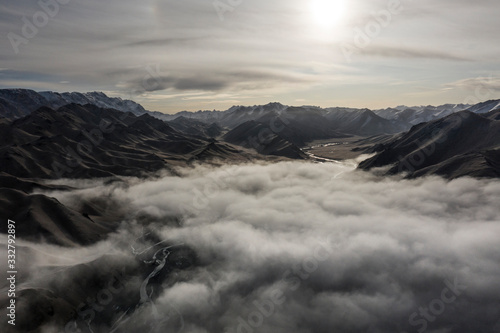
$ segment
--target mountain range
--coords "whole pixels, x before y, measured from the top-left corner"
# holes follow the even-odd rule
[[[102,92],[80,93],[37,92],[23,89],[0,89],[0,149],[1,171],[17,177],[56,178],[63,176],[77,178],[101,177],[117,175],[129,175],[162,169],[199,160],[221,160],[242,161],[267,155],[296,159],[308,159],[308,155],[301,149],[318,140],[323,142],[359,138],[352,150],[377,154],[359,166],[364,169],[389,166],[389,173],[405,172],[411,176],[434,174],[450,177],[469,175],[497,177],[498,128],[495,110],[500,108],[500,100],[485,101],[476,105],[450,104],[434,106],[399,107],[375,110],[334,107],[322,108],[315,106],[288,106],[278,103],[254,106],[234,106],[225,111],[180,112],[172,115],[149,111],[133,101],[109,97]],[[427,154],[421,163],[415,159],[422,154]]]
[[[388,167],[388,174],[404,173],[412,177],[416,177],[428,175],[439,175],[448,178],[456,178],[465,176],[480,177],[500,177],[500,109],[480,114],[469,111],[462,111],[443,118],[413,126],[411,130],[388,139],[384,142],[374,146],[373,150],[378,151],[376,155],[362,162],[359,167],[366,170],[378,167]]]
[[[257,174],[258,181],[250,183],[248,174],[230,176],[226,190],[223,172],[217,171],[213,178],[196,176],[192,181],[185,182],[197,168],[181,168],[203,163],[208,171],[214,165],[260,162],[254,165],[276,166],[268,162],[287,160],[283,168],[290,167],[289,159],[318,161],[306,146],[319,139],[324,149],[348,149],[357,154],[367,153],[374,155],[359,164],[359,169],[387,175],[401,174],[408,177],[439,176],[449,179],[461,177],[500,178],[500,101],[489,101],[472,106],[454,105],[376,110],[339,108],[321,108],[313,106],[291,107],[276,103],[259,106],[235,106],[226,111],[181,112],[173,116],[146,110],[134,102],[108,97],[101,93],[40,93],[19,89],[0,92],[0,214],[17,222],[16,237],[24,241],[17,244],[21,258],[44,257],[45,265],[33,269],[34,275],[50,276],[44,283],[30,283],[31,276],[20,281],[16,297],[18,324],[5,332],[44,332],[52,327],[88,327],[89,331],[109,332],[123,324],[155,302],[167,288],[184,285],[209,265],[221,239],[217,239],[207,252],[183,243],[166,242],[162,235],[151,231],[159,225],[171,235],[193,227],[203,243],[217,229],[203,229],[218,220],[228,220],[220,229],[228,229],[235,243],[241,243],[239,235],[257,230],[254,226],[236,236],[232,228],[243,223],[237,220],[254,212],[265,219],[266,228],[274,223],[269,209],[260,209],[261,192],[272,191],[278,205],[286,205],[282,198],[291,190],[293,197],[286,209],[296,204],[297,218],[305,221],[297,239],[302,240],[310,223],[335,203],[342,214],[339,219],[357,212],[358,193],[345,200],[346,182],[341,181],[330,190],[340,193],[338,200],[324,200],[322,193],[323,181],[337,178],[320,165],[321,177],[316,186],[298,190],[287,186],[271,190],[275,183],[289,184],[288,177],[280,179],[282,170],[278,168],[268,175]],[[81,310],[94,304],[88,295],[104,295],[104,286],[126,285],[125,292],[117,294],[110,306],[93,318],[83,316]],[[82,259],[67,265],[53,265],[54,256],[34,252],[52,245],[81,250]],[[310,197],[320,197],[311,207],[311,219],[303,219],[300,204],[308,190]],[[311,163],[296,163],[302,182],[308,182],[320,174],[310,172]],[[144,201],[142,209],[136,209],[125,193],[134,186],[135,195]],[[133,254],[125,257],[123,251],[104,255],[100,252],[109,240],[109,249],[126,249]],[[169,313],[175,321],[171,326],[180,331],[189,317],[176,316]],[[235,214],[235,207],[224,204],[225,200],[247,207],[241,214]],[[5,294],[0,299],[4,318],[9,301]],[[255,288],[238,285],[243,297]],[[99,255],[86,257],[89,248],[95,248]],[[0,233],[8,234],[8,223],[2,223]],[[165,188],[183,188],[166,196]],[[173,196],[185,198],[179,204],[171,203]],[[239,253],[229,250],[225,260]],[[131,234],[124,233],[126,228],[133,229]],[[42,244],[39,248],[25,244]],[[354,203],[349,210],[347,200]],[[317,216],[313,206],[319,207]],[[374,225],[371,218],[367,227]]]
[[[37,92],[27,89],[0,89],[0,114],[2,118],[16,119],[26,116],[43,106],[49,107],[55,109],[70,104],[82,104],[80,105],[90,104],[105,108],[114,109],[125,112],[131,112],[136,115],[141,115],[147,112],[142,106],[130,100],[124,100],[120,98],[112,98],[101,92],[90,92],[86,93],[72,92],[59,93],[47,91],[41,92]]]
[[[274,102],[265,105],[245,106],[234,106],[224,111],[204,111],[192,112],[184,111],[173,114],[166,114],[155,111],[149,111],[133,101],[110,97],[101,92],[90,92],[86,93],[72,92],[59,93],[47,91],[41,92],[25,89],[0,89],[0,116],[4,118],[15,119],[25,116],[43,106],[55,109],[68,104],[90,104],[106,108],[132,113],[139,116],[145,113],[162,120],[169,121],[180,118],[178,123],[183,122],[182,128],[197,134],[195,130],[186,128],[186,119],[199,121],[192,126],[199,128],[200,123],[211,125],[215,124],[230,131],[245,122],[251,120],[261,122],[273,117],[279,117],[284,120],[303,122],[302,127],[310,124],[316,128],[317,132],[323,131],[320,126],[328,128],[325,133],[319,133],[311,137],[331,137],[332,128],[344,134],[360,135],[391,134],[407,130],[419,123],[438,119],[456,112],[468,109],[477,113],[486,113],[498,107],[499,101],[491,101],[472,106],[463,104],[447,104],[439,106],[420,106],[412,107],[400,106],[393,108],[374,110],[336,107],[328,108],[323,108],[312,106],[293,107]]]
[[[0,124],[0,158],[2,162],[1,171],[17,177],[54,178],[68,177],[75,178],[107,177],[117,175],[136,175],[142,172],[154,171],[191,162],[200,159],[218,159],[244,160],[249,158],[251,154],[243,153],[232,145],[203,137],[191,136],[177,131],[166,123],[147,114],[139,116],[111,109],[103,109],[94,105],[68,104],[56,110],[46,107],[42,107],[25,117]]]
[[[30,240],[43,241],[68,246],[93,243],[103,238],[116,227],[116,221],[121,219],[120,209],[107,200],[96,202],[85,202],[77,207],[67,207],[53,198],[33,192],[52,190],[69,190],[68,186],[50,185],[47,181],[61,178],[86,179],[105,177],[111,182],[119,182],[122,176],[139,177],[157,171],[168,172],[176,176],[176,167],[199,163],[238,163],[267,158],[251,151],[216,139],[179,132],[165,122],[146,113],[138,116],[130,112],[124,112],[113,109],[106,109],[93,105],[68,104],[55,110],[44,106],[19,119],[4,119],[0,124],[0,214],[25,222],[17,230],[18,235]],[[6,224],[1,224],[0,232],[7,233]]]

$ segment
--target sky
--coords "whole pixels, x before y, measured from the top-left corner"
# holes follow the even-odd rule
[[[305,105],[380,108],[401,105],[433,105],[500,98],[500,3],[496,0],[273,0],[147,0],[141,1],[119,0],[3,0],[0,6],[0,88],[27,88],[39,91],[102,91],[111,96],[135,100],[149,110],[173,113],[184,110],[224,110],[234,105],[252,105],[279,102],[289,105]]]

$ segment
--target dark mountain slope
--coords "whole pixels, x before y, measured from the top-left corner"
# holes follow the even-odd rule
[[[8,217],[17,222],[16,227],[16,235],[21,238],[33,241],[45,241],[56,244],[67,246],[90,244],[105,238],[108,233],[113,230],[111,223],[95,222],[89,215],[85,215],[68,208],[55,199],[42,195],[29,195],[23,192],[11,189],[4,188],[0,188],[0,215]],[[3,222],[0,226],[0,233],[7,233],[7,224]]]
[[[338,126],[327,120],[318,109],[309,109],[290,107],[280,114],[274,113],[267,114],[255,120],[269,127],[276,133],[282,137],[300,147],[306,146],[306,144],[314,140],[347,137],[347,135],[338,131]]]
[[[4,118],[14,119],[26,116],[40,107],[48,105],[48,101],[41,95],[34,91],[25,89],[0,89],[0,116]]]
[[[28,115],[32,112],[44,106],[56,109],[65,105],[72,104],[82,104],[80,105],[90,104],[98,106],[102,108],[111,108],[125,112],[131,112],[137,115],[143,114],[147,112],[142,106],[130,100],[124,100],[120,98],[107,97],[103,92],[92,92],[84,93],[74,92],[60,93],[47,91],[43,92],[37,92],[27,89],[0,89],[0,118],[17,119]]]
[[[397,136],[385,144],[377,155],[361,163],[359,168],[368,169],[376,167],[391,166],[388,173],[392,174],[399,173],[408,173],[410,177],[414,177],[432,174],[436,174],[451,178],[464,176],[487,177],[500,177],[500,171],[499,167],[500,131],[499,110],[485,115],[480,115],[467,111],[463,111],[435,121],[414,126],[409,132]]]
[[[490,101],[483,102],[475,105],[468,108],[468,110],[475,113],[482,114],[490,112],[496,110],[500,108],[500,100],[488,100]]]
[[[217,137],[222,134],[223,129],[218,125],[216,123],[208,124],[202,122],[194,119],[190,119],[183,116],[181,116],[167,123],[171,126],[171,127],[178,131],[186,134],[204,137],[213,138]]]
[[[258,152],[265,155],[272,155],[283,156],[295,159],[300,159],[307,158],[307,155],[301,151],[298,147],[280,135],[275,133],[271,130],[272,126],[266,126],[259,122],[253,121],[249,121],[240,125],[227,133],[223,137],[225,141],[248,148],[253,148]]]
[[[154,171],[174,165],[186,163],[200,150],[212,143],[213,141],[180,133],[164,122],[146,114],[138,117],[132,114],[110,109],[102,109],[93,105],[82,105],[71,104],[61,108],[56,111],[45,107],[39,109],[28,116],[0,126],[0,170],[14,176],[30,178],[57,178],[64,177],[77,178],[104,177],[116,175],[139,175],[143,172]],[[231,160],[245,160],[249,157],[236,151],[225,143],[215,142],[221,151],[216,157]],[[211,159],[208,154],[205,159]]]
[[[69,188],[66,186],[50,185],[44,184],[41,182],[30,179],[26,179],[13,176],[4,172],[0,172],[0,188],[6,188],[15,189],[26,193],[30,193],[36,190],[65,190]]]
[[[324,115],[339,132],[363,136],[368,136],[384,134],[392,134],[400,132],[405,128],[392,121],[383,118],[377,115],[373,112],[367,109],[361,110],[353,110],[333,109],[328,114]]]

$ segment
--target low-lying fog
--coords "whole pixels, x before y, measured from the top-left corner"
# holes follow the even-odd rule
[[[54,245],[22,243],[30,249],[29,267],[22,267],[34,273],[18,287],[42,287],[56,274],[59,279],[74,272],[65,267],[111,255],[112,261],[128,263],[138,259],[142,251],[155,244],[157,250],[174,245],[169,249],[157,252],[156,262],[135,283],[127,282],[108,300],[92,310],[80,311],[78,320],[66,325],[65,331],[100,332],[241,332],[245,333],[368,332],[500,332],[500,181],[465,178],[451,181],[435,178],[404,180],[400,178],[379,178],[369,173],[354,171],[352,164],[284,162],[283,163],[179,169],[180,177],[166,174],[145,181],[134,178],[105,185],[100,181],[68,182],[84,188],[76,191],[45,193],[74,208],[82,199],[105,198],[126,212],[127,218],[120,229],[105,241],[83,249],[62,249]],[[171,263],[161,260],[178,246],[195,252],[187,267],[172,269],[159,285],[148,285],[147,279]],[[120,306],[122,296],[135,294],[140,306],[126,309]],[[97,324],[103,308],[116,312],[108,327]],[[43,274],[34,272],[47,265],[56,265]],[[107,273],[114,265],[98,268]],[[151,260],[154,253],[140,260]]]

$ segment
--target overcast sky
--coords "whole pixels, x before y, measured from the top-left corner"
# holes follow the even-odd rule
[[[337,0],[222,0],[214,2],[210,0],[107,0],[41,0],[53,4],[45,9],[50,15],[44,13],[40,2],[29,0],[3,0],[0,6],[0,88],[22,87],[36,90],[73,91],[103,91],[112,96],[134,99],[149,109],[172,113],[180,110],[226,109],[235,104],[250,105],[277,101],[290,105],[344,106],[378,108],[404,104],[408,105],[460,103],[472,96],[480,100],[500,98],[500,20],[500,2],[496,0],[418,0]],[[474,91],[481,86],[480,94]]]

